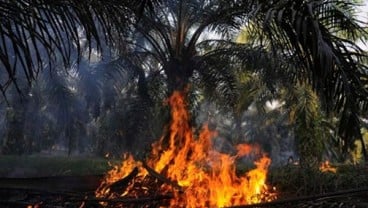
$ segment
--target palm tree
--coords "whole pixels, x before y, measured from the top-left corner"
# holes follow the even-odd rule
[[[228,61],[221,64],[216,59],[220,55],[210,44],[207,38],[209,30],[225,34],[229,33],[244,22],[235,18],[244,13],[241,8],[230,3],[219,1],[210,1],[212,2],[190,0],[192,1],[162,1],[155,9],[154,14],[142,14],[140,20],[135,26],[134,35],[138,38],[137,42],[132,43],[133,53],[124,54],[123,56],[128,57],[140,75],[145,76],[142,80],[149,80],[158,77],[162,77],[166,87],[166,94],[169,95],[176,90],[182,90],[187,87],[189,83],[195,83],[207,88],[207,92],[216,93],[225,97],[230,101],[234,98],[234,94],[235,82],[233,72],[225,65]],[[230,43],[231,41],[223,39],[224,42]]]
[[[328,112],[334,112],[341,115],[339,133],[344,141],[346,148],[351,146],[356,138],[361,138],[360,128],[361,124],[359,117],[363,111],[367,109],[367,67],[364,63],[367,57],[365,52],[355,43],[358,39],[367,39],[367,34],[362,27],[365,23],[356,18],[356,2],[332,0],[328,1],[273,1],[263,5],[260,10],[265,11],[252,20],[258,25],[263,24],[262,31],[257,27],[253,27],[255,31],[270,38],[262,43],[270,46],[275,52],[280,54],[297,67],[288,67],[286,71],[289,75],[289,82],[294,83],[299,81],[311,84],[321,100],[322,108]]]
[[[300,160],[300,165],[305,168],[317,168],[322,160],[322,156],[324,148],[324,144],[323,140],[327,138],[327,131],[322,124],[322,114],[320,110],[320,106],[318,102],[318,98],[311,88],[311,87],[300,84],[295,87],[292,91],[289,91],[289,95],[287,99],[289,107],[289,117],[292,124],[294,124],[295,132],[296,147],[299,154]]]

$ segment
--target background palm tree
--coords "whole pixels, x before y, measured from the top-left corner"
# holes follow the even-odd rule
[[[255,24],[264,26],[262,27],[253,27],[257,31],[266,35],[271,41],[262,42],[271,46],[275,52],[290,60],[296,67],[288,67],[288,72],[291,81],[295,82],[300,81],[310,83],[316,91],[321,100],[322,109],[331,112],[333,111],[340,115],[340,124],[339,133],[347,146],[351,146],[356,138],[361,138],[360,128],[361,124],[359,117],[363,111],[367,110],[367,66],[363,63],[366,58],[366,53],[354,42],[359,39],[366,40],[367,34],[362,27],[365,23],[359,20],[356,15],[356,4],[352,2],[340,1],[274,1],[263,5],[264,12],[254,19]],[[344,121],[347,121],[356,127],[349,126]]]

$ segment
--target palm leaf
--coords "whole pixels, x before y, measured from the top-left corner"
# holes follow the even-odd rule
[[[69,65],[74,62],[75,56],[79,61],[86,47],[91,54],[92,48],[103,49],[104,44],[115,45],[122,40],[128,24],[135,20],[139,10],[158,4],[160,0],[137,0],[128,2],[112,0],[107,1],[97,0],[57,0],[53,1],[39,0],[35,1],[25,0],[20,1],[8,0],[0,0],[0,67],[7,71],[8,79],[1,83],[0,90],[4,92],[10,83],[17,85],[16,79],[19,73],[24,74],[29,82],[33,81],[39,70],[45,69],[45,66],[52,67],[56,61],[62,61],[65,65]],[[85,42],[80,40],[85,38]]]
[[[238,97],[237,92],[235,73],[234,68],[231,67],[231,63],[225,59],[220,59],[224,61],[219,61],[219,55],[214,53],[212,54],[208,54],[200,58],[195,64],[198,75],[199,80],[197,82],[204,90],[205,94],[209,99],[214,101],[218,101],[226,106],[234,106],[236,98]]]
[[[282,53],[289,57],[294,55],[300,64],[297,70],[301,71],[302,73],[307,72],[306,76],[297,76],[302,79],[306,78],[311,81],[314,87],[320,94],[326,106],[330,109],[336,106],[338,111],[342,109],[341,103],[344,97],[354,96],[352,99],[358,101],[363,97],[367,97],[368,92],[364,83],[367,78],[367,66],[362,64],[362,61],[366,56],[364,52],[356,43],[349,40],[349,37],[359,38],[365,33],[359,22],[353,15],[354,4],[350,2],[330,0],[331,1],[277,1],[264,7],[266,12],[257,16],[259,24],[263,24],[263,28],[267,36],[270,38],[272,47],[278,52],[282,48]],[[339,35],[338,32],[344,32],[346,37]],[[356,92],[355,96],[351,92]]]
[[[262,30],[257,34],[262,34],[264,45],[269,45],[272,51],[276,54],[281,54],[287,59],[293,58],[295,67],[291,68],[297,79],[293,82],[309,82],[317,92],[321,99],[322,105],[325,110],[339,112],[348,111],[357,116],[362,109],[358,107],[367,106],[368,98],[367,80],[368,76],[367,66],[364,62],[367,57],[365,52],[354,40],[360,39],[364,40],[367,36],[362,23],[355,15],[357,5],[350,1],[329,0],[327,1],[312,1],[281,1],[263,2],[260,10],[252,19],[253,23]],[[356,135],[360,133],[356,128]]]

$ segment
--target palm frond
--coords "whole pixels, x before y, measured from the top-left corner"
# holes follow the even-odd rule
[[[303,73],[306,72],[308,76],[297,76],[303,79],[307,78],[317,90],[323,99],[326,106],[330,109],[336,107],[341,110],[343,106],[333,104],[342,102],[343,98],[351,96],[353,91],[356,92],[353,99],[357,101],[363,97],[367,97],[368,92],[364,83],[367,78],[367,66],[361,63],[366,56],[365,52],[354,42],[348,39],[351,37],[357,38],[367,34],[359,23],[360,21],[353,16],[354,3],[344,1],[332,0],[327,1],[277,1],[270,3],[263,8],[265,12],[259,14],[255,20],[257,24],[261,24],[266,36],[269,38],[273,50],[277,53],[281,52],[288,57],[294,56],[299,63],[296,69]],[[342,31],[347,35],[343,36],[337,32]]]
[[[293,123],[297,120],[304,122],[307,125],[313,121],[319,113],[319,107],[318,98],[315,93],[310,86],[302,84],[298,84],[298,85],[292,88],[292,90],[288,90],[289,94],[287,97],[287,106],[288,104],[290,110],[289,117],[291,123]]]
[[[75,107],[78,101],[76,95],[72,90],[70,84],[63,78],[59,75],[53,73],[53,76],[48,78],[46,85],[46,89],[47,89],[46,93],[48,97],[49,104],[47,107],[50,112],[52,112],[57,120],[57,125],[63,128],[70,124],[71,120],[75,114],[72,112],[76,112]]]
[[[361,123],[359,114],[353,109],[346,108],[342,113],[342,115],[339,123],[338,132],[339,136],[341,137],[344,142],[342,148],[344,153],[349,151],[347,150],[354,149],[354,142],[362,137],[360,127],[362,126]]]
[[[234,106],[236,98],[238,97],[237,92],[236,80],[234,70],[229,62],[224,60],[222,62],[218,60],[218,56],[213,56],[209,55],[201,58],[196,65],[197,66],[196,70],[198,73],[200,81],[200,86],[202,86],[204,90],[206,95],[208,95],[211,100],[218,101],[226,106]]]
[[[87,63],[87,61],[82,59],[79,65],[79,67],[75,67],[73,73],[77,74],[76,83],[77,90],[81,97],[83,97],[86,104],[86,109],[93,114],[93,118],[97,118],[99,116],[102,99],[102,93],[103,85],[110,83],[108,82],[104,83],[99,76],[95,69]]]
[[[135,1],[128,3],[124,1],[118,1],[84,0],[80,1],[70,0],[61,0],[51,1],[39,0],[35,1],[25,0],[20,1],[6,0],[1,0],[0,5],[0,64],[1,68],[7,71],[8,79],[16,85],[16,79],[19,73],[23,73],[30,82],[34,79],[38,72],[48,66],[54,66],[55,62],[59,60],[68,65],[73,62],[75,56],[79,60],[86,47],[91,52],[92,48],[102,49],[103,42],[113,45],[118,42],[126,31],[127,25],[135,19],[131,12],[140,1]],[[151,1],[144,1],[144,6]],[[5,84],[1,83],[3,89]]]
[[[367,106],[368,98],[368,87],[367,83],[368,75],[368,70],[367,66],[364,62],[367,57],[367,53],[353,40],[362,39],[366,39],[367,34],[364,28],[364,24],[359,20],[355,14],[357,5],[351,1],[332,0],[324,1],[303,1],[281,1],[263,2],[262,6],[258,13],[252,19],[252,23],[258,26],[254,28],[261,28],[260,34],[262,34],[264,45],[269,45],[274,54],[281,54],[288,59],[292,58],[295,65],[293,72],[296,74],[297,82],[305,82],[305,80],[313,86],[321,99],[322,107],[329,112],[333,110],[338,113],[350,109],[359,114],[360,106]],[[356,134],[360,133],[356,128]]]
[[[245,72],[249,72],[257,74],[271,91],[275,92],[277,87],[278,86],[291,84],[290,80],[296,80],[296,74],[290,71],[295,67],[294,64],[284,57],[280,56],[274,56],[266,47],[247,43],[241,44],[223,40],[209,40],[201,42],[197,47],[202,50],[209,50],[206,48],[212,48],[209,52],[205,53],[203,57],[212,56],[220,62],[227,62],[227,64],[231,65],[239,70],[239,73]]]

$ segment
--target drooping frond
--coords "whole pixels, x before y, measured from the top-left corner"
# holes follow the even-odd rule
[[[254,21],[264,31],[264,36],[268,37],[272,50],[276,53],[282,54],[286,57],[293,57],[294,62],[299,67],[295,68],[298,79],[308,79],[321,96],[324,105],[329,109],[334,108],[340,110],[347,104],[346,99],[354,100],[354,102],[367,102],[366,98],[368,94],[367,87],[368,70],[367,66],[363,64],[363,60],[366,59],[366,54],[353,40],[359,38],[363,38],[367,36],[360,22],[354,15],[355,4],[349,1],[330,0],[328,1],[274,1],[265,3],[261,9],[263,12],[255,16]]]
[[[216,40],[207,40],[196,46],[204,51],[207,48],[214,48],[209,52],[204,54],[203,57],[212,57],[220,63],[228,64],[227,65],[229,69],[233,68],[239,71],[239,73],[244,72],[254,73],[258,75],[269,89],[274,92],[277,85],[292,84],[287,81],[283,81],[292,79],[296,74],[288,73],[288,70],[294,67],[293,63],[281,56],[275,56],[263,46],[250,44],[246,43],[242,44],[236,43],[230,41]]]
[[[52,1],[40,0],[33,1],[29,0],[13,1],[15,0],[0,0],[0,69],[6,70],[8,78],[1,82],[0,90],[4,92],[11,82],[17,86],[17,75],[24,74],[30,83],[41,70],[48,67],[53,67],[58,60],[67,65],[74,62],[76,59],[79,60],[86,49],[91,53],[93,48],[102,49],[106,49],[105,44],[112,46],[118,44],[121,40],[129,25],[136,20],[140,10],[158,4],[160,0],[146,0],[124,1],[111,0],[107,1],[99,0],[56,0]]]
[[[295,123],[298,119],[307,125],[311,123],[315,119],[319,112],[319,106],[318,99],[315,93],[311,88],[310,86],[307,86],[299,84],[298,85],[294,87],[288,91],[289,93],[286,98],[290,113],[289,114],[289,119],[291,123]]]
[[[281,55],[290,61],[296,66],[287,70],[294,74],[295,80],[291,79],[294,83],[301,82],[306,82],[312,85],[321,99],[322,108],[328,111],[333,111],[346,115],[342,112],[352,112],[348,115],[355,115],[354,121],[359,121],[356,116],[361,114],[359,112],[368,106],[368,66],[366,65],[367,55],[365,51],[359,46],[357,40],[367,38],[367,34],[364,28],[365,23],[359,20],[355,14],[357,5],[351,1],[332,0],[324,1],[319,1],[315,0],[305,1],[300,0],[294,1],[259,1],[260,5],[259,11],[252,19],[252,24],[255,24],[254,30],[258,31],[262,38],[257,40],[263,45],[268,46],[273,53]],[[345,141],[353,139],[354,135],[360,134],[359,129],[355,128],[354,133],[343,133]],[[345,115],[340,119],[348,119]],[[345,132],[342,128],[339,132]]]

